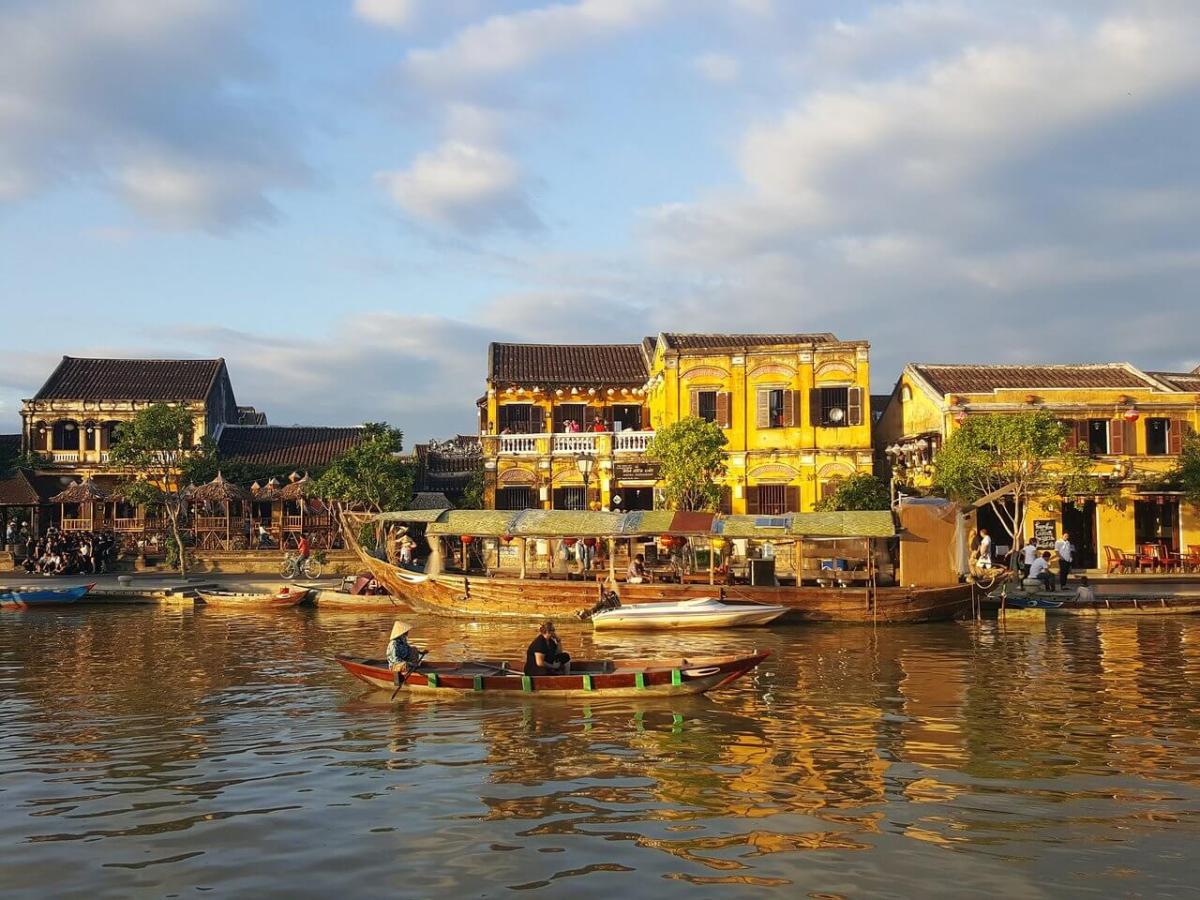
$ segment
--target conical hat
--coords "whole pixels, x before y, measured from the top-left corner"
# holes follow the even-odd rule
[[[406,634],[412,630],[412,626],[400,620],[395,620],[389,639],[389,640],[393,640],[401,636]]]

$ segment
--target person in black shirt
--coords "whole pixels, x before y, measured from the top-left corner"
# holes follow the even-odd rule
[[[527,649],[524,674],[529,676],[569,674],[570,668],[570,655],[561,651],[561,644],[556,635],[554,624],[547,620],[540,626],[538,635]]]

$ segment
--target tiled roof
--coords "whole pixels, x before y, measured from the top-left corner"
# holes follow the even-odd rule
[[[65,356],[36,395],[35,400],[83,400],[204,401],[225,364],[223,359],[199,359],[175,360],[76,358]]]
[[[489,376],[494,384],[546,385],[595,384],[639,386],[646,381],[648,370],[641,344],[614,344],[560,345],[492,343],[489,348]]]
[[[222,427],[218,440],[218,458],[223,461],[268,465],[292,466],[304,468],[326,465],[339,456],[363,442],[363,431],[361,427],[287,426],[227,426]]]
[[[707,334],[685,333],[664,333],[662,337],[667,349],[686,350],[717,350],[744,349],[812,344],[836,343],[837,339],[833,333],[820,333],[776,334]]]
[[[0,506],[18,506],[37,505],[43,502],[25,470],[17,469],[4,478],[0,478]]]
[[[1200,371],[1188,373],[1160,372],[1148,372],[1151,376],[1167,383],[1178,390],[1188,392],[1200,392]]]
[[[941,395],[958,393],[987,393],[997,390],[1028,390],[1066,388],[1089,389],[1155,389],[1159,386],[1136,370],[1121,364],[1081,365],[937,365],[919,364],[912,367]]]

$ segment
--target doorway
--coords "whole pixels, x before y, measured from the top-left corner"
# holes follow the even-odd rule
[[[1135,541],[1138,546],[1148,543],[1164,543],[1169,551],[1176,553],[1180,551],[1179,530],[1179,502],[1177,497],[1157,495],[1152,499],[1138,500],[1134,502],[1135,532]]]
[[[1074,569],[1095,569],[1098,564],[1096,540],[1096,504],[1094,500],[1078,500],[1073,503],[1069,500],[1062,500],[1062,532],[1069,533],[1071,542],[1075,548]]]

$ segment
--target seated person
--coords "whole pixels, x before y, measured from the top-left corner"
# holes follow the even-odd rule
[[[634,559],[630,562],[627,571],[626,583],[639,584],[646,581],[646,573],[643,554],[637,554]]]
[[[1051,592],[1055,591],[1055,579],[1053,574],[1050,569],[1051,552],[1045,551],[1040,557],[1036,557],[1030,569],[1030,578],[1039,580],[1046,591]]]
[[[1094,603],[1096,599],[1094,591],[1090,588],[1088,576],[1082,576],[1079,580],[1079,584],[1073,598],[1074,602],[1085,604],[1090,604]]]
[[[562,651],[553,623],[547,619],[539,628],[538,635],[527,649],[526,661],[523,673],[528,676],[569,674],[570,664],[570,656]]]
[[[257,530],[257,540],[260,548],[268,548],[273,546],[274,542],[269,532],[263,524],[259,523]]]
[[[423,653],[408,643],[407,636],[413,626],[396,619],[391,632],[387,648],[387,660],[391,670],[406,673],[420,664]]]

